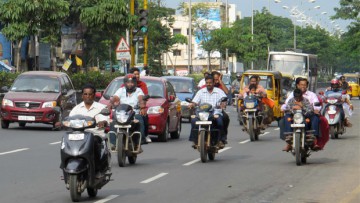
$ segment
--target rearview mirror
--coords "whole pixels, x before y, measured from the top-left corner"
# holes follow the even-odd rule
[[[185,98],[185,102],[186,101],[190,103],[192,103],[192,99],[190,98]]]
[[[175,101],[175,99],[176,99],[174,95],[170,95],[169,98],[170,103],[171,102]]]
[[[60,113],[61,112],[61,108],[58,106],[54,107],[53,109],[56,113]]]
[[[1,92],[5,92],[4,93],[9,91],[8,87],[7,86],[3,86],[1,89]]]
[[[225,102],[229,100],[228,99],[227,97],[223,97],[222,99],[221,97],[221,102]]]
[[[96,92],[95,94],[95,98],[100,99],[102,96],[103,92]]]
[[[104,115],[105,116],[111,115],[110,114],[110,112],[108,108],[105,108],[101,110],[100,114]]]
[[[319,102],[315,102],[314,105],[315,106],[319,107],[320,105],[321,107],[321,103]]]
[[[63,89],[61,93],[63,94],[61,95],[65,95],[69,92],[68,91],[67,89]]]
[[[144,95],[142,99],[145,101],[146,101],[151,97],[149,95],[145,95],[145,97]]]

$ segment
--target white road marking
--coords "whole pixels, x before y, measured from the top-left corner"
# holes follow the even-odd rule
[[[280,128],[276,128],[273,130],[280,130]]]
[[[62,142],[60,141],[56,142],[50,143],[48,144],[53,145],[59,144]]]
[[[187,166],[191,165],[200,161],[200,158],[199,158],[197,159],[196,159],[192,161],[188,162],[182,165]],[[226,147],[218,151],[218,153],[221,153],[229,149],[231,149],[231,147]]]
[[[107,197],[98,201],[94,202],[95,203],[104,203],[113,199],[114,199],[120,195],[111,195]]]
[[[0,155],[11,154],[9,153],[14,153],[22,151],[29,150],[29,148],[24,148],[15,150],[11,151],[5,152],[0,153]]]
[[[269,134],[269,132],[265,132],[262,134],[259,135],[261,136],[265,136],[263,135]]]
[[[161,173],[151,178],[145,180],[139,183],[149,183],[164,176],[168,174],[169,173]]]
[[[241,142],[238,143],[240,144],[244,144],[250,142],[250,140],[248,139],[246,140],[245,140]],[[269,132],[265,132],[262,134],[259,135],[261,136],[265,136],[263,135],[269,134]]]

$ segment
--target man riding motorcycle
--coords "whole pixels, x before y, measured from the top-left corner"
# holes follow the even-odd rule
[[[232,90],[232,98],[235,98],[235,94],[239,94],[240,84],[241,78],[241,74],[239,73],[236,74],[236,79],[232,82],[231,86]]]
[[[351,110],[353,110],[353,106],[348,98],[346,94],[346,90],[343,89],[340,85],[340,81],[336,79],[332,79],[330,88],[327,89],[327,91],[339,92],[343,92],[342,93],[344,96],[342,100],[349,105]],[[345,123],[345,126],[350,127],[352,126],[351,122],[350,122],[348,117],[345,116],[345,113],[342,105],[338,107],[340,107],[340,115],[341,121]],[[325,111],[325,109],[322,110]],[[323,111],[322,114],[324,113]]]
[[[135,109],[136,113],[135,117],[139,122],[140,126],[140,130],[142,137],[142,144],[146,144],[145,137],[145,126],[144,117],[146,114],[146,101],[143,100],[144,93],[141,89],[137,87],[137,79],[134,74],[127,74],[124,78],[124,82],[125,86],[118,89],[110,100],[110,105],[112,106],[116,106],[120,104],[121,103],[127,104],[133,107],[133,108],[138,105],[139,105],[140,110]],[[111,143],[114,144],[113,140],[112,138]],[[113,128],[113,126],[110,127]]]
[[[220,89],[216,87],[214,87],[214,78],[210,75],[206,77],[206,88],[203,88],[198,91],[192,101],[192,102],[194,102],[189,104],[189,108],[194,108],[195,105],[198,105],[202,103],[208,103],[215,107],[217,106],[217,102],[223,97],[227,97],[225,93]],[[219,130],[220,134],[220,138],[219,145],[220,148],[223,148],[226,142],[226,139],[224,129],[225,128],[223,115],[218,115],[218,117],[214,118],[215,124],[216,123],[215,127]],[[189,140],[190,141],[194,142],[193,148],[194,146],[195,148],[197,140],[195,134],[196,136],[197,131],[196,122],[200,119],[196,118],[192,118],[191,121],[191,130]],[[222,108],[226,106],[226,104],[222,104]]]

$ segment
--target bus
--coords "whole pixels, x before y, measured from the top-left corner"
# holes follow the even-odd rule
[[[267,70],[272,71],[278,71],[287,74],[292,75],[296,78],[300,77],[304,77],[308,79],[309,85],[308,89],[311,91],[316,92],[317,84],[318,67],[317,62],[317,55],[312,54],[300,53],[292,51],[287,51],[283,52],[269,52],[268,57],[267,66]]]

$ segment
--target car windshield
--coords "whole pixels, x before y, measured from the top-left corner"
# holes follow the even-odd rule
[[[173,86],[176,93],[193,93],[194,91],[193,83],[192,80],[181,79],[177,79],[167,78],[167,79]]]
[[[48,76],[30,75],[25,75],[17,78],[11,88],[11,91],[20,92],[46,92],[59,93],[59,80],[55,77]]]
[[[145,80],[141,79],[141,81],[145,82],[147,86],[150,98],[165,98],[164,93],[164,89],[163,84],[159,81],[149,80]],[[110,99],[110,97],[114,95],[116,91],[120,88],[123,83],[123,78],[119,78],[111,82],[109,86],[103,95],[105,99]]]

